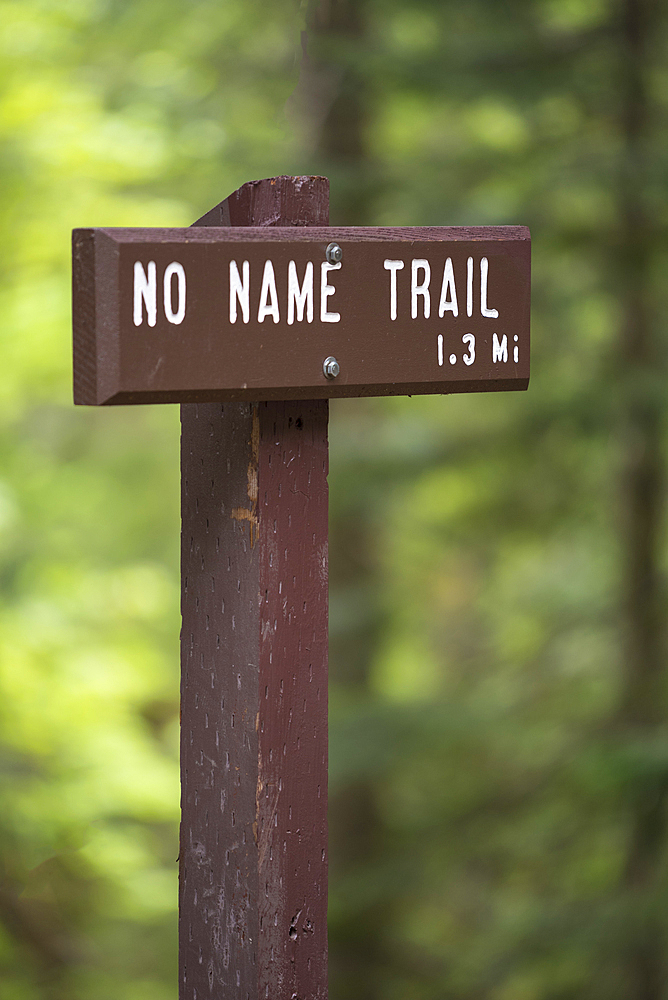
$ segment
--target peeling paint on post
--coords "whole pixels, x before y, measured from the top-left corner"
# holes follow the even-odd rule
[[[182,406],[182,815],[180,861],[180,1000],[217,996],[245,1000],[323,1000],[327,995],[327,435],[328,401],[187,404]],[[246,185],[201,220],[197,225],[328,225],[328,182],[317,178],[282,178]]]

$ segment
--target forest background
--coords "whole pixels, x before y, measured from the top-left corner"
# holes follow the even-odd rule
[[[321,173],[330,177],[333,225],[530,225],[534,252],[533,371],[529,393],[336,401],[331,408],[331,993],[333,1000],[661,1000],[666,998],[668,730],[665,655],[665,514],[668,12],[657,0],[271,0],[0,0],[0,312],[3,372],[0,394],[0,996],[9,1000],[166,1000],[176,998],[176,930],[179,572],[178,407],[73,409],[70,386],[69,240],[73,226],[186,226],[246,180],[285,173]]]

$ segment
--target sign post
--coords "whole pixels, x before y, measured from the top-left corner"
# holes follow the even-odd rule
[[[522,226],[481,229],[337,229],[328,227],[328,181],[321,177],[278,178],[246,184],[189,230],[75,230],[73,238],[74,402],[93,404],[181,402],[182,525],[181,742],[182,816],[180,843],[180,1000],[237,997],[241,1000],[324,1000],[327,995],[327,426],[329,397],[527,388],[529,370],[530,236]]]

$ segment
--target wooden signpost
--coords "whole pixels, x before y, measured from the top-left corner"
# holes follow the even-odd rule
[[[181,402],[182,523],[181,744],[182,814],[180,841],[180,1000],[321,1000],[327,996],[327,791],[328,401],[329,397],[526,389],[529,377],[530,238],[524,227],[375,229],[328,227],[328,181],[321,177],[281,177],[245,185],[188,229],[80,229],[73,233],[74,395],[80,405]]]

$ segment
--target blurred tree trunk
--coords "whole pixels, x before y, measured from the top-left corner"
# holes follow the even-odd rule
[[[624,158],[620,188],[623,309],[620,350],[623,384],[623,460],[622,501],[624,561],[624,623],[625,627],[624,676],[620,721],[630,740],[641,748],[649,746],[665,723],[664,632],[661,617],[661,580],[659,542],[663,518],[664,468],[661,441],[662,386],[660,382],[661,360],[652,300],[653,219],[648,201],[648,170],[651,166],[653,117],[648,87],[659,6],[654,0],[623,0],[621,61],[623,97],[620,107]],[[664,958],[664,929],[657,901],[665,843],[668,785],[665,775],[647,774],[634,781],[631,828],[624,879],[630,905],[630,941],[625,972],[630,1000],[660,1000],[664,995],[667,968]]]
[[[366,138],[369,87],[360,53],[369,48],[367,36],[366,0],[310,0],[307,16],[307,28],[303,40],[303,57],[299,84],[292,103],[292,113],[303,142],[318,169],[325,170],[330,177],[332,192],[332,225],[368,225],[373,218],[372,203],[379,184],[369,162]]]

